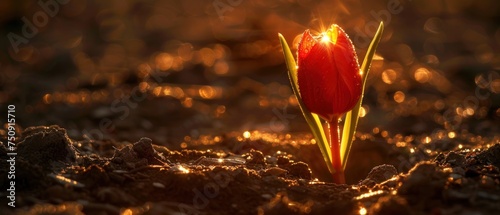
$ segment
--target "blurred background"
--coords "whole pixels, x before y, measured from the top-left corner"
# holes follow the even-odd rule
[[[98,141],[112,139],[132,142],[143,136],[151,137],[155,143],[175,149],[194,148],[200,145],[213,146],[233,138],[237,140],[251,139],[274,144],[311,144],[311,137],[290,87],[277,34],[282,33],[294,51],[304,29],[319,33],[335,22],[349,34],[355,45],[361,62],[379,21],[384,21],[386,27],[369,75],[357,140],[368,144],[358,144],[368,152],[374,141],[415,154],[419,145],[453,142],[453,148],[466,144],[498,143],[500,118],[500,25],[500,4],[495,0],[424,0],[350,1],[330,0],[203,0],[113,0],[107,1],[85,0],[49,0],[45,2],[5,0],[0,5],[0,103],[4,112],[7,104],[16,104],[16,118],[20,130],[28,126],[57,124],[67,129],[70,136],[76,140],[90,139]],[[423,153],[432,155],[437,146],[423,149]],[[367,166],[373,167],[373,160],[366,159]]]

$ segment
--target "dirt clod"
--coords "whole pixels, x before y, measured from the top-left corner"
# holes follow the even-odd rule
[[[422,162],[417,164],[414,168],[410,170],[406,177],[403,180],[402,184],[397,191],[399,194],[408,195],[408,200],[410,204],[412,204],[424,201],[424,199],[430,199],[437,198],[442,195],[442,192],[445,188],[445,184],[447,179],[447,175],[439,170],[436,164],[431,162]],[[427,207],[431,207],[430,205],[426,205]]]
[[[311,171],[306,163],[302,162],[296,162],[285,166],[284,168],[288,170],[290,175],[300,178],[307,179],[311,179],[312,177]]]
[[[287,157],[283,156],[279,156],[277,159],[277,165],[281,166],[289,164],[289,159]]]
[[[447,153],[445,156],[445,162],[449,163],[452,166],[459,166],[463,165],[466,161],[465,157],[464,156],[452,151],[452,152]]]
[[[360,183],[361,185],[374,186],[375,184],[383,182],[391,178],[396,175],[397,175],[397,171],[395,167],[391,165],[380,165],[375,167],[369,172],[369,173],[366,179],[365,179],[361,182]]]
[[[481,162],[487,164],[491,164],[497,167],[498,168],[500,168],[500,144],[495,144],[495,145],[489,148],[485,151],[478,154],[477,157]]]
[[[65,129],[58,126],[51,126],[47,127],[43,126],[38,127],[32,127],[25,130],[22,135],[23,139],[18,144],[18,152],[19,156],[28,161],[34,165],[40,165],[46,168],[50,167],[47,164],[58,161],[63,162],[74,162],[76,157],[76,152],[71,139],[68,137]]]
[[[134,143],[132,149],[139,155],[137,156],[145,158],[154,157],[155,155],[155,151],[152,146],[152,140],[149,138],[142,137],[138,142]]]
[[[160,157],[158,153],[153,147],[151,138],[147,138],[143,137],[137,142],[133,144],[132,149],[137,153],[138,157],[147,159],[148,163],[150,164],[161,165],[165,164],[165,163],[161,161],[161,155]]]
[[[265,164],[265,161],[263,153],[260,151],[255,150],[251,149],[251,151],[249,153],[249,157],[248,164],[261,164],[259,165]]]

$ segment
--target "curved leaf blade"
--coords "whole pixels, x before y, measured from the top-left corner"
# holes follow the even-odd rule
[[[362,100],[364,96],[364,92],[367,78],[373,57],[383,32],[384,25],[381,21],[379,27],[370,44],[365,57],[361,66],[362,76],[363,81],[362,90],[362,94],[358,102],[353,109],[346,114],[343,130],[341,144],[341,157],[343,169],[345,170],[353,139],[356,129],[358,122],[360,109],[361,109]]]

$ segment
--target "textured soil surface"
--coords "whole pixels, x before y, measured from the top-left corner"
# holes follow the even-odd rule
[[[325,0],[150,0],[146,1],[52,0],[34,1],[2,0],[0,7],[0,153],[0,215],[23,214],[303,214],[491,215],[500,214],[500,25],[500,9],[498,0],[465,1],[403,0],[399,1]],[[359,61],[363,62],[370,41],[380,21],[384,21],[385,27],[368,75],[358,128],[346,168],[346,185],[334,184],[291,89],[278,35],[282,34],[295,54],[302,34],[306,29],[318,35],[332,24],[340,25],[353,41]],[[15,185],[16,209],[9,207],[11,160],[11,149],[15,149]],[[8,139],[15,139],[16,148],[9,148]],[[8,116],[7,109],[16,111]]]
[[[500,208],[500,144],[474,150],[455,150],[439,154],[432,159],[419,162],[407,172],[398,173],[393,165],[381,165],[373,168],[365,179],[353,184],[343,185],[324,182],[314,178],[307,163],[295,160],[295,155],[284,152],[267,154],[257,149],[250,139],[238,142],[242,147],[230,150],[187,150],[175,151],[155,144],[151,139],[144,137],[134,143],[121,143],[113,141],[76,141],[68,138],[65,129],[57,126],[41,127],[26,128],[18,144],[17,170],[16,211],[6,207],[5,197],[2,201],[2,214],[292,214],[477,214],[499,214]],[[1,147],[0,157],[7,160],[6,149]],[[0,174],[6,175],[8,169],[3,165]],[[5,191],[7,182],[0,181]]]

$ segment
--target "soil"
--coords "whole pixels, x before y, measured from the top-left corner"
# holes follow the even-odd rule
[[[470,150],[453,150],[446,153],[440,153],[432,159],[419,162],[407,172],[398,173],[393,165],[382,165],[374,167],[364,179],[352,184],[337,184],[320,181],[314,178],[307,163],[296,160],[294,155],[284,153],[274,154],[265,154],[256,147],[253,141],[243,140],[237,143],[246,146],[236,150],[173,150],[155,144],[146,136],[133,143],[123,143],[112,141],[76,141],[69,138],[65,129],[58,126],[41,126],[26,128],[18,144],[16,176],[17,189],[16,193],[17,211],[6,207],[6,202],[2,204],[2,214],[292,214],[491,214],[499,214],[500,208],[500,143],[486,148]],[[1,147],[1,159],[7,159],[5,147]],[[9,170],[3,165],[0,174],[5,176]],[[7,185],[6,178],[1,178],[1,185]]]

